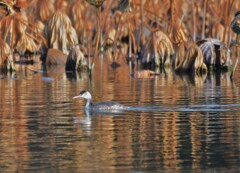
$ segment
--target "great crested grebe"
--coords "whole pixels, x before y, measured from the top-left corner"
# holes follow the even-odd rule
[[[117,102],[113,101],[109,101],[94,103],[92,101],[92,97],[90,93],[88,91],[84,90],[82,91],[81,91],[79,95],[72,98],[74,99],[81,98],[85,98],[87,101],[85,107],[86,110],[101,111],[118,110],[120,110],[126,107]]]

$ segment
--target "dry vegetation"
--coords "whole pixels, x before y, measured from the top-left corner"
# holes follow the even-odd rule
[[[118,61],[119,52],[127,58],[137,57],[135,61],[140,60],[142,67],[161,68],[171,65],[176,72],[190,72],[204,73],[210,70],[218,70],[224,68],[228,69],[231,65],[231,57],[230,50],[235,40],[236,35],[231,28],[231,23],[234,18],[234,14],[240,9],[240,1],[234,0],[220,0],[202,1],[190,0],[186,1],[180,0],[171,0],[167,1],[159,0],[76,0],[0,0],[0,49],[1,53],[0,64],[0,68],[9,68],[14,69],[14,64],[6,66],[6,61],[11,61],[13,53],[17,53],[21,56],[28,54],[40,54],[44,63],[52,61],[46,59],[54,56],[54,61],[58,61],[67,63],[67,56],[73,65],[71,70],[77,70],[86,65],[85,61],[88,62],[88,68],[92,68],[96,57],[104,48],[112,51],[114,61]],[[61,51],[65,56],[56,56],[60,53],[51,49]],[[50,49],[51,56],[47,56]]]

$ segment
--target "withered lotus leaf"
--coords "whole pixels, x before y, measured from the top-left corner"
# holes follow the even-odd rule
[[[24,8],[32,6],[33,4],[36,0],[1,0],[0,3],[1,10],[0,10],[3,14],[8,15],[14,15],[12,14],[17,13],[21,12],[21,8]]]
[[[175,44],[180,44],[182,42],[186,42],[187,41],[187,37],[183,29],[184,28],[174,28],[172,32],[172,39]]]
[[[68,54],[70,49],[75,45],[79,43],[78,42],[77,35],[75,30],[72,26],[71,22],[68,16],[60,11],[56,11],[49,19],[45,27],[44,34],[48,44],[49,48],[52,48],[61,50],[63,53]]]
[[[110,28],[106,34],[106,45],[112,45],[114,41],[116,35],[116,31],[115,28],[111,27],[113,28]]]
[[[17,7],[23,8],[31,6],[34,2],[36,0],[12,0],[13,2],[16,1],[15,2],[14,6]]]
[[[39,39],[34,36],[36,32],[35,33],[34,29],[30,29],[28,22],[27,16],[21,13],[15,13],[12,15],[3,17],[1,21],[0,20],[1,37],[11,48],[12,49],[16,49],[20,54],[24,54],[27,51],[34,53],[38,52],[39,49],[40,41],[38,41],[43,39],[41,36]],[[37,34],[37,37],[41,35],[42,34]]]
[[[223,68],[228,67],[231,65],[230,50],[228,46],[221,41],[217,39],[213,39],[209,38],[209,39],[200,40],[199,42],[200,46],[199,46],[203,53],[204,60],[205,64],[209,67]]]
[[[185,59],[186,49],[187,49],[185,45],[185,42],[180,42],[180,44],[179,44],[177,52],[176,51],[176,56],[174,60],[173,65],[174,69],[182,68],[181,67]]]
[[[21,36],[21,35],[25,33],[27,28],[28,23],[27,18],[26,16],[20,13],[15,13],[12,15],[8,16],[4,16],[0,21],[1,38],[6,42],[8,43],[11,48],[15,47],[16,43],[17,45],[18,40]],[[6,27],[7,26],[9,27]]]
[[[66,70],[69,71],[81,70],[83,67],[87,65],[87,63],[85,59],[84,55],[81,51],[78,45],[76,46],[70,50],[69,54],[67,58],[66,66]]]
[[[207,72],[207,67],[203,61],[203,55],[201,50],[196,44],[192,43],[188,46],[188,47],[185,53],[185,55],[184,60],[182,57],[181,60],[174,60],[176,61],[180,62],[179,63],[175,70],[175,71],[180,72],[192,72],[203,73]],[[181,57],[180,56],[179,54],[177,57],[176,55],[176,59]],[[181,51],[183,51],[183,48],[181,48]],[[183,53],[179,53],[182,55],[183,55]],[[182,44],[184,44],[183,42]]]
[[[38,0],[36,4],[38,5],[36,6],[39,19],[44,22],[46,22],[49,17],[54,13],[55,8],[53,3],[51,2],[53,1],[47,0]]]
[[[213,26],[211,30],[213,31],[211,31],[212,35],[212,37],[220,40],[224,40],[224,32],[225,28],[223,24],[217,24],[213,25]],[[226,34],[225,39],[227,39],[227,35]]]
[[[7,43],[2,40],[1,38],[0,41],[0,69],[8,57],[11,53],[11,50]]]
[[[12,6],[16,4],[16,0],[2,0],[0,1],[10,6]]]
[[[202,53],[200,49],[197,45],[193,44],[191,44],[187,51],[186,57],[182,67],[185,71],[185,69],[187,70],[191,68],[195,71],[205,71],[206,73],[207,69],[207,68],[204,62],[203,61],[203,57]]]
[[[44,22],[39,21],[41,20],[37,20],[33,23],[34,27],[34,33],[42,34],[44,30],[44,26],[45,27],[43,23]]]
[[[46,59],[46,64],[51,65],[65,65],[66,63],[67,57],[68,56],[64,54],[61,50],[51,48],[49,49],[48,50],[48,51]]]
[[[155,63],[156,66],[166,66],[170,65],[171,55],[175,54],[174,53],[174,49],[172,43],[166,34],[161,31],[159,31],[152,33],[152,36],[148,39],[146,44],[144,48],[144,51],[142,59],[142,63]]]
[[[4,40],[0,39],[0,69],[4,69],[3,68],[11,70],[15,70],[15,66],[14,65],[12,56],[11,49],[9,46]]]
[[[82,4],[79,0],[75,1],[72,5],[70,9],[71,9],[70,13],[70,17],[73,23],[73,27],[74,27],[78,35],[78,36],[82,36],[84,31],[84,28],[87,26],[84,26],[83,15],[82,13],[84,12],[84,7],[83,2]]]
[[[27,33],[23,33],[19,39],[16,46],[15,47],[15,48],[22,56],[26,51],[34,53],[38,52],[39,48],[39,46],[36,42],[36,40]]]

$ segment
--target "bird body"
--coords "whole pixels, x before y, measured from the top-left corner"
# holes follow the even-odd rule
[[[109,101],[94,103],[92,102],[92,98],[91,94],[87,91],[83,90],[84,91],[81,91],[79,95],[72,98],[74,99],[81,98],[85,98],[87,101],[85,107],[86,110],[97,111],[107,111],[123,109],[126,106],[124,106],[117,102],[113,101]]]

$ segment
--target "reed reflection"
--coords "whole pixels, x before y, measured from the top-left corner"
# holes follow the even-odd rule
[[[84,77],[68,77],[65,72],[47,70],[47,73],[35,73],[23,69],[22,77],[16,76],[19,80],[11,80],[7,75],[5,79],[0,80],[1,103],[0,116],[0,152],[0,169],[5,171],[46,170],[60,170],[95,171],[138,170],[200,170],[209,168],[224,167],[238,168],[240,157],[239,138],[240,134],[239,125],[239,99],[238,82],[234,83],[230,80],[228,73],[214,74],[203,76],[176,75],[168,69],[153,78],[146,78],[142,79],[132,78],[129,74],[128,66],[122,65],[114,70],[110,67],[100,63],[95,66],[102,70],[101,74],[94,73],[90,83],[86,73],[81,73]],[[140,108],[149,108],[144,110],[138,109],[109,114],[85,112],[84,107],[86,101],[82,100],[75,102],[71,98],[81,90],[90,88],[92,91],[95,102],[110,100],[117,101],[125,105]],[[51,77],[52,81],[44,81],[41,77]],[[191,108],[192,112],[186,111]]]
[[[96,114],[86,115],[91,125],[86,127],[81,125],[82,120],[79,126],[89,133],[86,134],[91,138],[97,135],[95,143],[104,141],[105,145],[110,146],[105,150],[101,151],[101,152],[111,153],[113,158],[117,162],[113,164],[118,168],[133,169],[135,168],[145,170],[157,169],[161,168],[167,170],[172,169],[179,170],[188,168],[189,169],[201,169],[202,167],[215,166],[219,166],[223,163],[227,165],[236,165],[239,158],[239,148],[236,154],[236,147],[233,142],[236,137],[237,127],[235,123],[229,125],[228,129],[235,132],[226,140],[222,141],[225,135],[227,135],[225,121],[229,115],[214,113],[174,113],[168,112],[164,113],[134,112],[129,111],[123,115],[105,114]],[[107,142],[106,138],[111,140]],[[105,155],[102,153],[97,153],[101,155]]]

